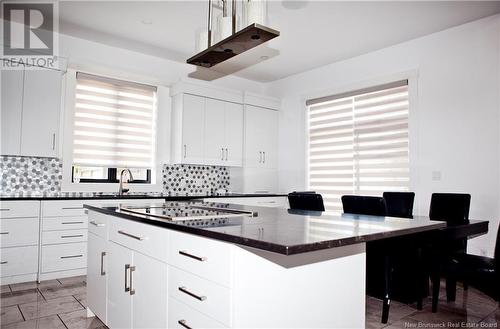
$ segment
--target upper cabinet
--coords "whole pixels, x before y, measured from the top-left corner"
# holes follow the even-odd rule
[[[2,131],[1,154],[6,155],[36,156],[43,157],[58,157],[58,151],[61,106],[61,93],[63,73],[57,70],[37,68],[37,69],[2,71],[2,94],[1,125]]]
[[[172,116],[172,158],[174,163],[231,166],[241,166],[243,151],[243,105],[184,93],[175,95]]]
[[[277,168],[278,152],[278,111],[250,105],[245,105],[245,166],[257,168]]]

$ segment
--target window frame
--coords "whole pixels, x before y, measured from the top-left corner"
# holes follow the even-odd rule
[[[157,130],[158,124],[169,120],[169,112],[171,108],[170,88],[159,84],[157,81],[145,76],[133,76],[122,71],[108,70],[104,71],[99,67],[89,66],[83,69],[68,68],[64,77],[64,82],[62,85],[63,98],[62,99],[61,115],[62,119],[60,124],[61,138],[65,143],[59,143],[59,148],[58,153],[62,163],[62,171],[61,192],[73,192],[77,193],[88,192],[116,192],[118,188],[119,183],[101,183],[103,182],[81,184],[72,182],[73,168],[73,137],[74,124],[73,120],[75,111],[76,77],[77,72],[85,73],[156,86],[157,88],[157,102],[155,114],[156,144],[154,148],[155,154],[155,161],[151,169],[151,183],[147,184],[131,182],[129,184],[134,192],[163,192],[162,165],[169,162],[169,141],[166,133],[161,130]]]
[[[376,77],[364,80],[350,81],[345,84],[336,86],[332,88],[305,92],[301,98],[302,108],[301,115],[301,119],[303,130],[303,141],[302,148],[304,156],[302,164],[304,169],[301,181],[303,182],[302,189],[307,190],[310,186],[310,180],[309,141],[310,137],[309,132],[309,123],[308,103],[312,100],[323,98],[328,98],[332,96],[352,93],[361,90],[369,89],[388,84],[389,85],[396,82],[406,80],[408,88],[408,98],[409,102],[408,111],[408,141],[409,145],[408,150],[408,159],[409,181],[408,185],[409,191],[417,191],[420,172],[418,165],[419,145],[418,138],[419,134],[418,119],[418,110],[419,90],[418,86],[419,78],[419,69],[409,69],[409,70]],[[418,209],[421,201],[417,194],[415,198],[415,209]]]

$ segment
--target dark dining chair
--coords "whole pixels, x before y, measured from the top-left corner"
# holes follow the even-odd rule
[[[321,211],[325,211],[324,203],[321,195],[314,192],[297,192],[293,192],[288,194],[288,198],[290,209],[298,210]]]
[[[414,192],[383,192],[383,198],[385,202],[387,211],[386,214],[387,216],[409,218],[413,218],[413,209],[415,194]]]
[[[469,223],[469,214],[471,198],[471,194],[451,193],[433,193],[431,197],[429,216],[430,220],[445,221],[449,226],[465,224]],[[452,257],[458,254],[465,254],[467,246],[467,238],[447,241],[445,240],[438,241],[438,250],[434,250],[439,253],[438,266],[443,267],[446,280],[446,292],[448,301],[454,301],[456,296],[456,281],[453,275],[450,271],[451,267]],[[439,292],[439,286],[440,282],[438,277],[434,277],[433,284],[433,300],[437,301]],[[436,310],[437,305],[433,305],[433,310]],[[430,257],[437,257],[436,253]]]
[[[341,199],[342,200],[343,210],[344,213],[364,215],[382,216],[386,216],[386,206],[383,198],[381,197],[370,196],[350,195],[343,195]]]
[[[500,301],[500,226],[497,232],[496,244],[494,254],[494,258],[485,257],[471,254],[461,253],[455,254],[452,258],[448,272],[448,275],[452,276],[454,280],[460,280],[465,284],[473,286],[487,295],[493,298],[497,301]]]

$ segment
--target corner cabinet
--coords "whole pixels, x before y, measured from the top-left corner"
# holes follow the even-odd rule
[[[174,163],[206,165],[235,166],[242,166],[243,160],[243,106],[239,104],[205,97],[182,93],[174,96],[172,118],[172,158]]]
[[[32,69],[2,71],[2,77],[1,92],[2,96],[1,109],[1,126],[2,132],[1,155],[14,155],[48,157],[58,157],[58,152],[60,120],[62,97],[62,88],[63,72],[57,70],[40,68]]]

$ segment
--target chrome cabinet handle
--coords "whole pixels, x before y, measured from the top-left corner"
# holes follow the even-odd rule
[[[221,160],[224,160],[224,148],[221,148]]]
[[[184,145],[184,158],[186,158],[187,154],[187,147],[185,143]]]
[[[127,272],[128,272],[130,268],[130,264],[125,264],[125,279],[124,290],[125,292],[129,292],[130,291],[130,287],[127,285],[129,280],[128,281],[128,277]]]
[[[141,241],[145,240],[145,238],[140,236],[137,236],[126,232],[122,230],[119,230],[118,233],[134,239]]]
[[[192,329],[191,327],[187,325],[186,320],[179,320],[178,323],[179,324],[183,327],[187,329]]]
[[[263,163],[267,162],[266,161],[266,152],[262,152],[263,154]]]
[[[262,153],[263,152],[259,151],[259,163],[262,163]]]
[[[62,256],[59,258],[61,259],[76,258],[83,257],[83,255],[79,254],[81,255]]]
[[[80,222],[62,222],[63,225],[72,224],[81,224],[85,223],[82,221],[78,221]]]
[[[9,262],[7,261],[2,261],[1,260],[0,265],[6,264]]]
[[[226,153],[225,160],[228,161],[228,148],[225,149]]]
[[[6,208],[0,208],[0,211],[9,211],[12,209]]]
[[[97,227],[103,227],[106,225],[103,223],[98,223],[95,221],[90,221],[89,223]]]
[[[200,301],[203,301],[207,299],[207,297],[205,296],[199,296],[189,291],[188,291],[186,287],[182,286],[183,287],[178,287],[178,290]]]
[[[63,207],[60,209],[67,210],[77,210],[84,209],[83,206],[81,207]]]
[[[54,132],[52,135],[52,149],[55,150],[56,139],[56,135]]]
[[[129,279],[130,277],[130,282],[129,286],[130,291],[129,293],[130,295],[134,295],[135,293],[135,289],[133,289],[133,275],[132,273],[136,270],[136,266],[130,266],[130,275]]]
[[[194,255],[191,254],[186,251],[180,249],[179,254],[182,255],[202,262],[207,260],[207,258],[206,257],[202,257]]]
[[[0,232],[0,235],[6,235],[10,233],[11,232]]]
[[[103,261],[105,255],[106,257],[106,252],[101,252],[101,257],[100,268],[101,268],[100,272],[101,276],[102,276],[106,275],[106,271],[105,273],[103,266],[104,259]]]
[[[82,237],[85,235],[81,234],[79,235],[64,235],[60,237],[62,238],[73,238]]]

